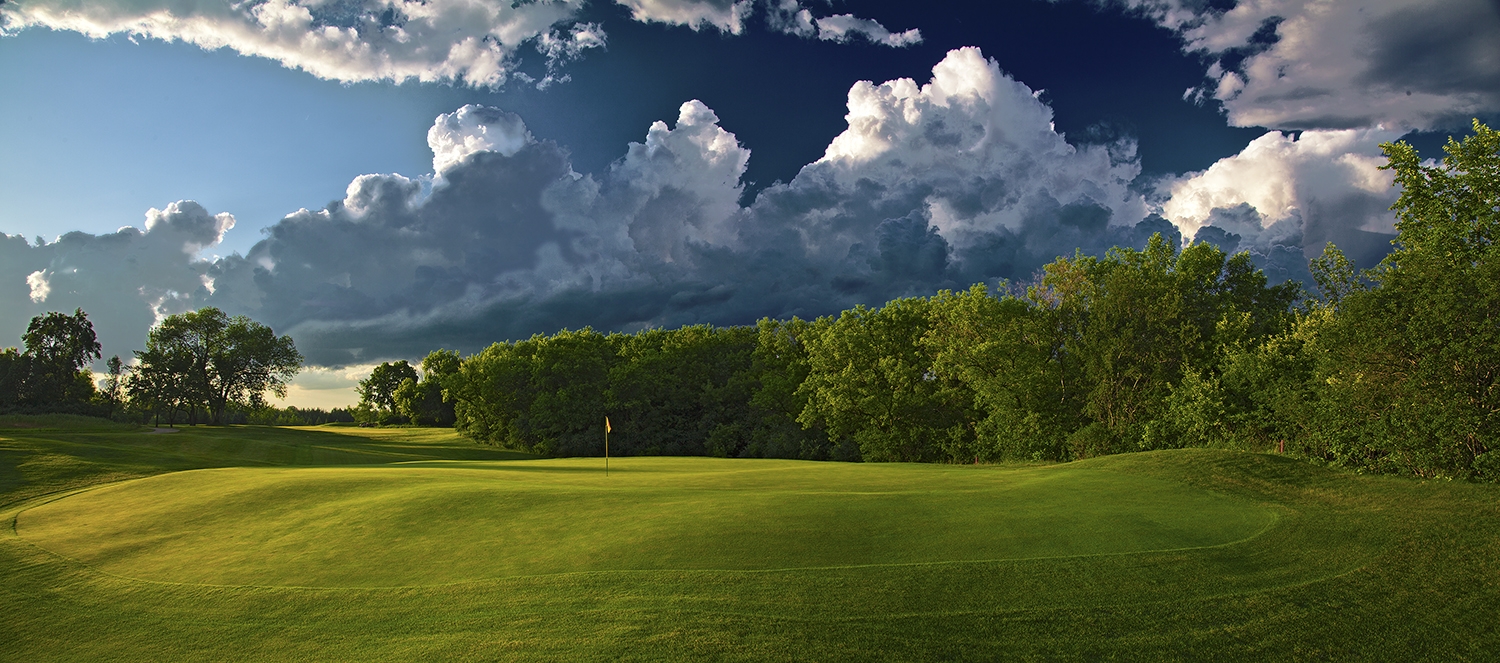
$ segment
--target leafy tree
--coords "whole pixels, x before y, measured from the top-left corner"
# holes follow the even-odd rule
[[[843,312],[838,318],[819,318],[808,351],[809,374],[799,390],[807,397],[807,405],[798,420],[806,426],[823,425],[833,440],[852,439],[866,461],[922,461],[974,459],[973,394],[962,382],[938,376],[933,370],[933,351],[920,342],[931,326],[930,301],[918,298],[897,299],[874,311],[861,306]]]
[[[419,376],[416,371],[405,359],[394,362],[384,362],[374,368],[370,376],[358,383],[357,390],[361,397],[359,409],[367,419],[383,424],[397,422],[402,417],[396,395],[405,381],[415,382]]]
[[[1500,432],[1500,249],[1500,133],[1476,121],[1473,135],[1460,142],[1449,138],[1442,163],[1422,164],[1415,149],[1402,141],[1382,145],[1401,194],[1395,205],[1398,232],[1393,251],[1366,277],[1373,285],[1341,295],[1334,318],[1322,329],[1320,342],[1326,351],[1319,368],[1324,415],[1332,422],[1319,436],[1320,451],[1338,462],[1373,470],[1402,472],[1425,476],[1466,476],[1484,473]]]
[[[611,369],[616,362],[618,335],[608,337],[589,328],[576,331],[563,330],[551,337],[533,338],[534,348],[531,354],[530,406],[524,415],[523,429],[532,442],[531,448],[534,452],[557,456],[593,456],[603,454],[602,424],[608,412],[608,395]]]
[[[1041,285],[1031,287],[1024,298],[1008,294],[993,298],[984,285],[976,285],[966,292],[940,292],[933,302],[935,323],[922,342],[935,356],[933,369],[938,376],[956,380],[973,390],[976,405],[983,414],[976,429],[975,457],[984,460],[1019,459],[1031,460],[1067,458],[1065,444],[1069,434],[1089,423],[1083,412],[1082,367],[1070,352],[1078,312],[1070,310],[1078,298],[1057,296],[1057,292]]]
[[[0,412],[16,409],[21,406],[26,380],[30,373],[30,358],[13,347],[0,350]]]
[[[704,324],[669,330],[654,329],[616,338],[616,360],[610,372],[611,421],[618,434],[611,437],[612,445],[617,439],[622,453],[736,456],[746,446],[748,406],[753,385],[747,374],[756,342],[756,330],[748,327],[714,328]]]
[[[403,379],[401,385],[393,395],[398,411],[414,424],[425,426],[453,426],[456,418],[453,401],[445,396],[446,383],[460,371],[461,360],[457,352],[439,349],[430,353],[422,360],[422,375],[420,381],[409,378]]]
[[[23,338],[26,349],[28,373],[24,379],[20,400],[35,407],[52,408],[68,403],[85,404],[94,394],[92,375],[84,369],[94,360],[101,357],[101,347],[97,340],[92,324],[80,308],[72,315],[53,312],[32,319]]]
[[[447,380],[448,392],[455,402],[455,428],[459,433],[481,442],[510,448],[529,449],[531,442],[523,430],[523,415],[529,411],[533,393],[531,382],[531,356],[535,349],[535,336],[531,341],[493,344],[484,350],[462,361],[459,372]]]
[[[123,399],[125,367],[119,356],[115,355],[106,363],[107,375],[104,385],[104,396],[112,403],[120,403]]]
[[[563,330],[550,337],[536,335],[524,341],[493,344],[482,352],[463,361],[459,372],[446,381],[449,394],[455,401],[455,428],[462,434],[487,443],[553,456],[599,455],[603,453],[602,424],[607,412],[610,370],[616,360],[616,348],[622,337],[615,335],[607,337],[588,328],[576,331]]]
[[[787,458],[810,460],[859,460],[859,449],[851,442],[843,448],[834,448],[820,425],[804,427],[797,419],[806,408],[808,395],[798,390],[809,374],[808,347],[814,333],[814,324],[794,317],[786,321],[762,319],[756,325],[756,345],[751,354],[751,365],[746,377],[751,383],[752,392],[746,417],[747,440],[737,455],[744,457]],[[710,454],[719,450],[711,443]]]
[[[265,392],[284,396],[287,384],[300,368],[302,359],[289,336],[277,337],[271,329],[242,316],[229,317],[217,308],[208,307],[198,311],[168,316],[149,332],[146,349],[136,352],[137,366],[133,392],[155,408],[205,410],[213,423],[222,423],[226,409],[230,404],[256,410],[263,406]]]

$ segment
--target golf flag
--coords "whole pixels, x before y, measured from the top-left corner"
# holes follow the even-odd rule
[[[605,455],[605,473],[608,477],[609,467],[608,463],[609,459],[608,435],[611,431],[610,421],[606,415],[605,420],[605,443],[604,447]]]
[[[606,415],[605,420],[605,427],[606,433],[611,432],[613,432],[612,431],[608,417]]]

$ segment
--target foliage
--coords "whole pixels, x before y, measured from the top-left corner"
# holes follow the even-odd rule
[[[934,355],[934,374],[969,386],[982,417],[976,425],[975,457],[983,461],[1056,459],[1069,457],[1066,444],[1069,434],[1088,423],[1082,411],[1083,385],[1082,366],[1070,349],[1081,311],[1076,308],[1077,298],[1054,297],[1058,289],[1031,288],[1025,296],[991,296],[985,286],[977,285],[963,293],[940,292],[932,303],[935,317],[933,328],[923,337],[923,343]],[[1054,266],[1054,273],[1072,267],[1071,262]]]
[[[920,298],[897,299],[880,309],[854,308],[833,319],[819,319],[808,346],[809,372],[799,391],[808,401],[798,420],[806,426],[822,425],[833,440],[853,440],[866,461],[958,461],[974,459],[973,392],[960,381],[940,376],[933,369],[934,351],[920,342],[932,325],[933,302]]]
[[[418,377],[416,370],[405,359],[394,362],[384,362],[374,368],[370,376],[358,383],[357,391],[360,396],[360,401],[356,410],[356,418],[363,423],[391,424],[404,422],[405,418],[397,402],[396,393],[406,381],[416,381]]]
[[[214,423],[222,423],[230,405],[254,410],[263,406],[266,391],[284,397],[287,384],[300,368],[302,359],[289,336],[277,337],[271,329],[242,316],[229,317],[217,308],[207,307],[197,311],[168,316],[149,332],[145,350],[136,352],[136,366],[128,387],[132,400],[140,410],[158,413],[167,412],[171,422],[177,413],[203,410]]]
[[[455,420],[454,401],[445,395],[447,382],[460,371],[461,359],[457,352],[439,349],[430,353],[422,360],[422,376],[420,381],[404,378],[393,396],[399,413],[413,424],[425,426],[451,427]]]
[[[577,331],[564,330],[550,337],[537,335],[525,341],[495,344],[465,361],[448,388],[457,395],[455,428],[474,439],[502,446],[551,455],[601,455],[603,451],[603,430],[611,368],[615,361],[619,336],[607,337],[588,328]]]
[[[71,315],[55,312],[32,318],[23,337],[24,351],[8,348],[0,351],[0,411],[96,413],[92,401],[96,395],[91,372],[87,368],[92,361],[100,357],[100,347],[91,322],[80,308]]]
[[[756,330],[745,327],[713,328],[705,324],[670,330],[651,329],[633,335],[613,337],[617,352],[609,373],[609,411],[614,432],[611,437],[612,449],[619,449],[621,454],[636,453],[651,455],[738,455],[748,443],[745,427],[752,385],[747,372],[757,340]]]
[[[1335,300],[1337,311],[1321,329],[1320,342],[1325,351],[1318,365],[1326,426],[1316,440],[1319,452],[1335,462],[1378,471],[1395,471],[1426,476],[1462,477],[1483,471],[1479,459],[1494,448],[1500,426],[1500,243],[1500,133],[1475,121],[1474,134],[1460,143],[1450,138],[1441,164],[1422,164],[1415,149],[1402,141],[1383,145],[1401,195],[1393,208],[1398,214],[1396,247],[1377,268],[1364,276],[1373,286],[1350,289]]]
[[[748,376],[753,383],[744,426],[748,430],[744,446],[735,454],[711,446],[710,451],[715,455],[737,455],[741,457],[790,458],[809,460],[859,460],[859,448],[850,441],[837,447],[830,443],[825,430],[817,423],[805,427],[797,420],[807,406],[807,394],[798,391],[809,373],[808,346],[816,331],[813,323],[795,317],[786,321],[763,319],[757,322],[755,348],[752,352]]]

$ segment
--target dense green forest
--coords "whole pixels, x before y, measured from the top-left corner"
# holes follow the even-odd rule
[[[460,433],[482,442],[554,456],[602,454],[604,417],[612,421],[611,452],[881,461],[976,462],[1007,460],[1068,460],[1129,451],[1197,446],[1280,451],[1367,471],[1500,481],[1500,452],[1495,452],[1500,394],[1500,134],[1475,121],[1475,136],[1449,143],[1444,161],[1424,164],[1405,142],[1384,145],[1400,193],[1395,248],[1378,267],[1360,272],[1331,244],[1311,263],[1315,292],[1291,282],[1272,286],[1246,253],[1230,255],[1202,242],[1179,249],[1158,235],[1142,250],[1115,248],[1102,257],[1076,255],[1051,262],[1034,282],[908,298],[812,321],[763,319],[753,327],[694,326],[609,335],[586,329],[497,344],[460,361],[452,352],[433,353],[421,378],[404,362],[380,367],[386,386],[362,385],[367,411],[428,422],[452,420]]]

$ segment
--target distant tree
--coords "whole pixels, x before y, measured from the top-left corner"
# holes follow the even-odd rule
[[[113,403],[120,403],[123,399],[123,393],[125,368],[121,358],[117,355],[111,357],[106,364],[107,372],[104,388],[104,396]]]
[[[405,377],[393,395],[397,410],[413,424],[425,426],[453,426],[455,419],[454,402],[445,396],[446,385],[460,370],[461,360],[457,352],[439,349],[430,353],[422,360],[422,375],[420,380]]]
[[[197,311],[169,316],[149,332],[146,349],[137,353],[136,384],[131,392],[155,407],[203,409],[214,423],[221,423],[230,404],[254,410],[264,405],[266,391],[283,397],[287,385],[300,369],[302,357],[289,336],[276,336],[270,328],[243,316],[229,317],[217,308],[208,307]]]
[[[415,382],[418,377],[416,370],[404,359],[396,362],[384,362],[373,369],[369,377],[359,382],[357,390],[361,398],[358,410],[364,414],[362,418],[377,423],[396,423],[402,419],[396,396],[404,381],[409,380]]]
[[[0,350],[0,412],[16,409],[22,404],[22,397],[27,377],[30,373],[30,358],[13,347]]]
[[[67,403],[85,404],[94,394],[93,380],[86,368],[93,360],[101,357],[101,347],[97,340],[92,324],[80,308],[72,315],[53,312],[32,319],[23,338],[26,347],[25,354],[29,359],[21,400],[35,407],[51,409]]]

